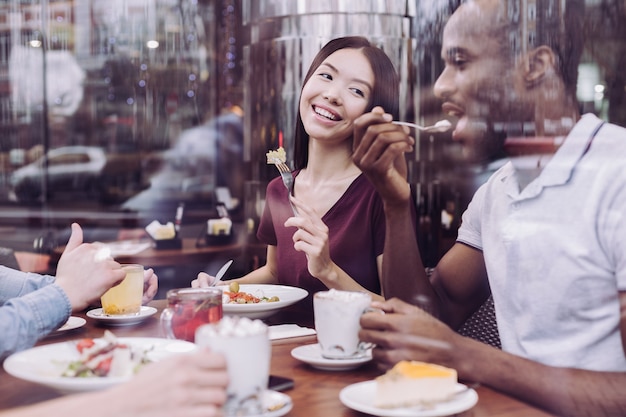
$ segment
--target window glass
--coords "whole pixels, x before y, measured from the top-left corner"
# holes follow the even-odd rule
[[[150,222],[174,222],[179,208],[184,206],[182,223],[189,240],[201,235],[207,220],[218,216],[218,203],[223,202],[246,242],[256,246],[255,229],[262,211],[265,184],[278,173],[264,162],[265,151],[284,145],[290,158],[301,79],[313,55],[331,37],[350,34],[371,36],[393,59],[401,76],[401,114],[404,119],[430,125],[445,116],[432,93],[434,83],[444,67],[440,55],[443,24],[459,2],[371,1],[303,2],[272,0],[8,0],[0,3],[0,236],[4,245],[20,251],[38,251],[48,255],[54,247],[65,243],[70,222],[78,221],[85,227],[87,240],[112,240],[139,235]],[[418,135],[416,151],[409,156],[409,179],[416,194],[426,264],[433,265],[454,240],[461,215],[474,191],[497,165],[476,166],[465,164],[449,134],[437,136]],[[626,73],[622,70],[626,53],[625,13],[623,1],[586,0],[585,20],[580,33],[584,40],[576,90],[581,112],[590,112],[616,124],[626,125]],[[537,43],[547,25],[560,25],[562,2],[509,1],[506,10],[511,18],[523,21],[523,32],[510,32],[508,41],[516,50]],[[263,261],[255,250],[263,245],[241,249],[252,260],[242,263],[242,270]],[[183,275],[188,283],[204,265],[193,265]]]

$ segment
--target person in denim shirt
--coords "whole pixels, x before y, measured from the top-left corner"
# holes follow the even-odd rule
[[[120,265],[110,257],[98,259],[97,253],[100,248],[96,245],[83,242],[82,228],[77,224],[72,224],[72,233],[65,250],[61,257],[57,268],[56,277],[18,271],[4,266],[0,266],[0,349],[0,360],[14,352],[30,348],[40,339],[59,327],[67,321],[72,312],[81,311],[100,298],[104,292],[121,281],[125,275]],[[158,278],[150,268],[144,272],[145,287],[144,292],[144,302],[150,301],[156,293],[158,286]]]

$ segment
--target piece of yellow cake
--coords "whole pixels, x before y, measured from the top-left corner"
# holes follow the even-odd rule
[[[271,150],[266,153],[267,163],[270,164],[275,164],[278,162],[286,162],[286,152],[283,147],[280,147],[276,150]]]
[[[437,365],[415,361],[401,361],[385,374],[376,378],[376,391],[375,406],[381,408],[392,408],[422,405],[428,406],[448,399],[455,393],[457,382],[457,370]]]

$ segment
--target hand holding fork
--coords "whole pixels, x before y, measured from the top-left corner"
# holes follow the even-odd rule
[[[271,162],[274,163],[280,174],[283,182],[285,186],[288,191],[289,196],[293,195],[294,182],[294,178],[292,172],[285,162],[284,162],[278,158],[272,158]],[[289,198],[289,203],[292,210],[294,216],[298,216],[298,212],[293,204]]]

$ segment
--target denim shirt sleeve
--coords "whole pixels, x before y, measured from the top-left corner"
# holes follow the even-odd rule
[[[32,347],[38,340],[62,325],[69,317],[71,313],[71,305],[64,291],[54,283],[54,277],[22,272],[0,266],[0,360],[12,353]]]

